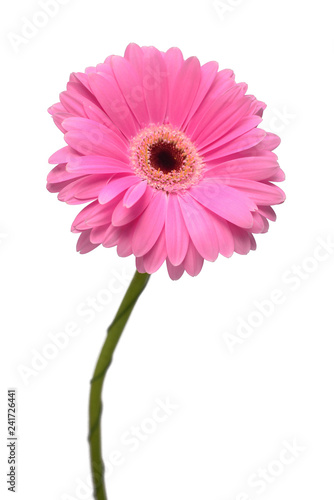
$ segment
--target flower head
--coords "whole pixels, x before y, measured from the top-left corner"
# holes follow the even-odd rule
[[[49,174],[47,187],[52,192],[58,192],[59,200],[72,204],[87,204],[73,222],[72,231],[80,234],[77,245],[78,252],[86,253],[101,245],[108,247],[116,246],[119,256],[135,255],[138,272],[154,273],[166,261],[171,279],[178,279],[185,271],[193,277],[199,273],[205,260],[214,261],[220,253],[227,258],[235,252],[245,254],[257,247],[253,234],[268,231],[268,220],[275,220],[275,213],[270,206],[284,202],[284,192],[272,182],[285,180],[273,151],[280,142],[278,136],[258,128],[266,104],[247,94],[247,85],[235,82],[233,71],[219,70],[216,62],[210,62],[201,66],[196,56],[185,60],[180,50],[174,47],[163,53],[152,47],[140,47],[130,43],[123,57],[111,56],[103,63],[82,73],[72,73],[66,91],[60,94],[60,102],[52,106],[49,111],[65,138],[67,145],[50,157],[50,163],[57,164]]]

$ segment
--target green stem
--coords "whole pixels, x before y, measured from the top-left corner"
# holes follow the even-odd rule
[[[94,498],[97,500],[107,500],[104,476],[104,464],[102,456],[101,433],[102,397],[101,398],[105,376],[112,361],[112,356],[130,315],[139,297],[147,285],[150,275],[145,273],[139,273],[136,271],[122,302],[112,323],[107,331],[107,336],[99,356],[91,382],[91,386],[89,404],[89,436],[91,468],[94,490]]]

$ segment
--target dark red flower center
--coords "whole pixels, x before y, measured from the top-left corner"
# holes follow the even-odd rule
[[[183,164],[185,158],[185,154],[179,149],[174,145],[170,143],[160,142],[153,145],[150,149],[150,162],[152,167],[157,170],[160,170],[165,173],[171,172],[173,170],[179,171]]]

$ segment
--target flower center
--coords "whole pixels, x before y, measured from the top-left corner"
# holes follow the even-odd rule
[[[150,148],[150,160],[152,167],[158,170],[162,170],[165,174],[173,170],[178,170],[182,167],[185,156],[175,145],[168,143],[161,142],[154,145]]]
[[[169,192],[182,189],[186,189],[193,185],[198,183],[202,176],[204,164],[194,145],[190,140],[183,132],[168,125],[150,125],[141,131],[132,141],[130,147],[130,154],[131,164],[136,174],[140,177],[147,180],[148,184],[157,189],[161,189]]]

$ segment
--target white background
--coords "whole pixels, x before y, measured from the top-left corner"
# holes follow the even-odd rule
[[[171,282],[164,267],[153,276],[126,329],[107,379],[104,392],[103,441],[105,458],[118,449],[124,460],[115,466],[106,483],[110,498],[117,500],[186,498],[212,500],[264,500],[333,498],[334,437],[333,376],[333,242],[320,250],[319,241],[333,241],[333,27],[330,1],[288,0],[222,0],[219,5],[211,0],[126,1],[78,0],[63,1],[54,17],[47,17],[31,38],[14,47],[13,34],[21,37],[25,19],[42,23],[40,2],[33,0],[3,3],[1,104],[2,154],[0,233],[1,289],[1,474],[1,498],[14,498],[6,489],[7,458],[6,441],[6,394],[9,387],[17,388],[18,412],[18,500],[76,500],[92,498],[86,486],[88,476],[87,415],[89,381],[107,328],[116,311],[134,269],[134,258],[120,259],[114,249],[100,248],[83,257],[75,252],[76,235],[70,233],[71,222],[80,207],[64,205],[45,190],[48,157],[65,143],[46,111],[66,85],[69,73],[103,61],[110,54],[123,54],[128,42],[157,46],[161,51],[178,45],[186,56],[197,55],[202,63],[216,59],[221,67],[234,69],[237,81],[247,81],[251,93],[268,104],[263,127],[280,134],[279,161],[288,178],[283,186],[288,200],[277,208],[278,218],[266,235],[257,236],[258,250],[247,256],[220,257],[214,264],[207,262],[198,278],[183,277],[179,282]],[[73,322],[79,330],[38,369],[22,377],[22,371],[36,366],[35,353],[49,352],[50,335],[62,332]],[[169,399],[176,407],[164,422],[154,426],[151,419],[159,400]],[[135,452],[121,441],[121,436],[143,422],[145,432]],[[279,289],[281,304],[266,303],[269,315],[260,314],[255,302],[271,301]],[[263,466],[268,478],[256,487],[247,483],[256,479]],[[284,451],[286,442],[297,445],[296,457]],[[95,296],[100,310],[95,312],[87,301]]]

